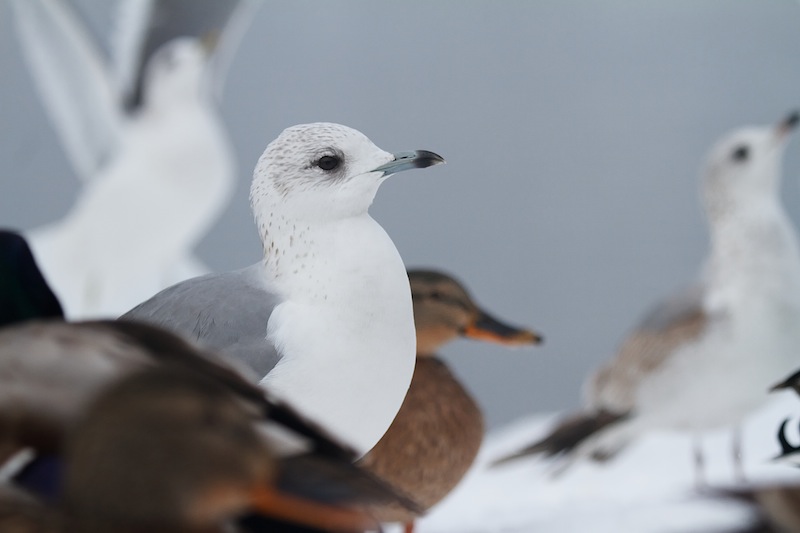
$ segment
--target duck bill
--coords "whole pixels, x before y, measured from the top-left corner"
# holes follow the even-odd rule
[[[258,485],[250,491],[250,500],[253,511],[259,514],[296,525],[316,529],[338,533],[353,533],[379,529],[380,525],[376,520],[362,511],[319,503],[283,493],[270,486]]]
[[[373,172],[381,172],[386,176],[407,170],[425,168],[439,164],[445,163],[445,160],[439,155],[433,152],[424,150],[416,150],[418,151],[402,152],[396,153],[393,160],[374,169]]]
[[[503,323],[493,317],[484,311],[480,311],[476,320],[465,328],[462,333],[464,337],[510,346],[516,346],[540,344],[544,338],[539,334],[527,329],[520,329]]]

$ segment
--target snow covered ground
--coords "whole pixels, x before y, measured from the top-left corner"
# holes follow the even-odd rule
[[[418,523],[418,533],[634,532],[638,533],[725,532],[737,531],[757,519],[752,506],[695,490],[690,437],[675,433],[652,434],[640,439],[607,464],[579,463],[555,479],[552,465],[541,459],[525,459],[496,468],[486,467],[491,460],[531,442],[546,432],[557,415],[530,417],[490,434],[472,471],[452,494]],[[794,480],[800,485],[800,470],[771,461],[781,450],[776,438],[778,426],[783,419],[791,417],[788,434],[790,443],[799,443],[800,403],[793,393],[781,392],[763,409],[752,416],[744,427],[744,461],[749,483],[760,484],[780,480]],[[730,432],[716,431],[708,434],[704,441],[707,465],[707,479],[711,488],[731,488],[736,486],[730,448]]]

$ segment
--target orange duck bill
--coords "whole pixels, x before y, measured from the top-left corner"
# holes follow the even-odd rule
[[[539,344],[543,341],[543,337],[539,334],[527,329],[520,329],[503,323],[493,317],[484,311],[480,310],[475,320],[462,331],[462,336],[473,339],[496,343],[508,346],[519,346],[533,344]]]
[[[253,511],[264,516],[301,526],[337,533],[360,533],[366,530],[380,530],[380,525],[376,520],[363,511],[351,508],[342,507],[319,503],[280,492],[273,487],[265,485],[258,485],[252,489],[249,494]]]

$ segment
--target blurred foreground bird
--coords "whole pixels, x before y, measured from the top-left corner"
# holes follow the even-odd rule
[[[508,346],[536,345],[543,339],[536,333],[504,324],[479,307],[460,283],[446,274],[427,270],[412,270],[408,272],[411,288],[417,337],[417,361],[410,388],[401,408],[389,429],[378,443],[358,464],[410,496],[426,510],[440,501],[458,484],[473,462],[482,442],[484,431],[483,417],[477,404],[437,354],[442,346],[459,337],[488,341]],[[413,522],[417,514],[397,506],[384,506],[375,508],[375,515],[381,522],[404,522],[408,533],[413,531]]]
[[[161,367],[136,372],[117,382],[93,400],[70,431],[64,454],[64,485],[61,501],[51,510],[41,503],[42,513],[30,513],[32,502],[0,502],[0,523],[28,520],[44,531],[62,531],[66,533],[110,532],[121,533],[174,531],[193,532],[229,531],[231,520],[248,512],[255,512],[282,522],[270,531],[294,531],[292,524],[333,532],[358,532],[375,526],[375,521],[362,511],[315,502],[287,494],[278,488],[281,465],[276,453],[255,424],[264,417],[259,405],[244,402],[218,381],[186,369]]]
[[[363,454],[385,433],[405,397],[414,368],[415,336],[411,296],[405,267],[390,237],[367,213],[380,184],[391,174],[414,168],[423,168],[445,162],[439,155],[424,150],[391,154],[379,149],[363,133],[339,124],[316,123],[288,127],[269,145],[256,166],[251,189],[251,204],[263,248],[263,261],[242,270],[199,277],[171,286],[127,313],[123,317],[146,321],[186,336],[240,364],[250,366],[269,393],[285,401]]]
[[[31,451],[46,462],[27,466],[14,477],[17,483],[31,490],[47,493],[54,486],[59,489],[58,480],[40,478],[54,475],[46,459],[64,454],[64,437],[72,432],[88,405],[114,382],[144,368],[157,367],[193,373],[215,383],[255,410],[254,423],[263,418],[283,427],[280,452],[281,474],[277,481],[285,491],[340,505],[351,504],[362,505],[391,502],[417,510],[416,503],[351,464],[357,457],[356,452],[342,446],[299,417],[290,408],[267,400],[262,390],[228,369],[213,362],[187,343],[167,332],[149,325],[123,321],[71,323],[35,321],[0,329],[0,464],[12,462],[20,452]],[[287,440],[287,432],[296,436]]]
[[[498,462],[534,454],[565,455],[568,463],[581,458],[610,458],[637,436],[652,429],[669,428],[689,431],[695,435],[695,472],[698,485],[703,482],[703,459],[698,436],[706,430],[739,424],[743,417],[766,400],[766,390],[775,377],[796,367],[800,344],[800,257],[795,231],[779,200],[782,157],[788,134],[798,124],[799,114],[793,113],[774,127],[752,127],[735,131],[718,142],[710,152],[702,177],[703,198],[710,228],[711,249],[699,284],[673,296],[654,309],[625,341],[614,359],[594,373],[586,386],[587,409],[566,419],[543,439]],[[734,442],[737,472],[742,477],[738,432]]]
[[[43,454],[60,452],[64,435],[91,399],[112,382],[133,371],[147,366],[163,364],[180,366],[209,374],[252,399],[263,398],[263,393],[231,370],[213,362],[210,357],[172,334],[149,325],[126,321],[104,321],[72,323],[56,321],[29,321],[0,329],[0,464],[22,448],[31,447]]]

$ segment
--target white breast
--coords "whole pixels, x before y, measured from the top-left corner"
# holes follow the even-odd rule
[[[276,367],[262,382],[272,393],[284,399],[361,452],[366,453],[383,435],[401,406],[413,374],[416,341],[409,284],[403,263],[388,235],[367,214],[320,228],[301,228],[303,239],[288,238],[275,246],[280,253],[277,275],[272,281],[286,300],[273,311],[268,326],[268,338],[275,343],[283,357]],[[313,261],[303,261],[313,255]]]

